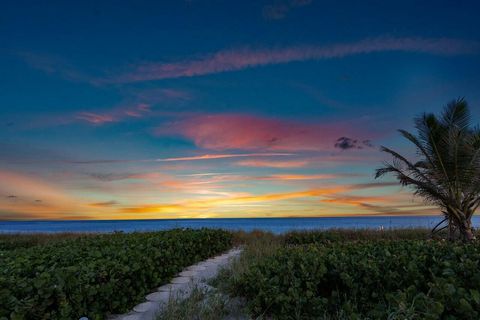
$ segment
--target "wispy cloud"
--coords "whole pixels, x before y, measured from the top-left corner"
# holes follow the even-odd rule
[[[135,119],[140,119],[148,117],[154,117],[174,115],[178,115],[181,113],[155,110],[155,106],[161,103],[181,103],[190,100],[192,97],[190,93],[184,90],[168,88],[153,89],[143,90],[130,92],[131,97],[127,101],[120,104],[120,105],[104,111],[85,111],[77,112],[74,116],[75,120],[79,120],[94,125],[99,125],[118,122]]]
[[[272,180],[291,181],[314,180],[325,180],[336,179],[344,177],[352,177],[352,175],[332,174],[275,174],[270,176],[262,177],[260,177],[266,180]]]
[[[132,107],[119,108],[102,113],[86,112],[79,112],[75,115],[77,120],[81,120],[87,122],[91,124],[100,125],[114,122],[118,122],[127,118],[141,118],[151,112],[149,104],[140,103]]]
[[[75,164],[97,164],[120,163],[132,163],[139,162],[137,163],[150,162],[177,162],[202,160],[213,160],[222,159],[237,158],[260,157],[269,157],[288,156],[292,156],[296,154],[290,153],[271,153],[265,152],[263,153],[242,153],[220,154],[207,154],[191,156],[182,157],[162,158],[140,159],[109,159],[87,160],[65,160],[64,162]],[[103,177],[100,173],[99,178],[109,179],[109,176]],[[128,178],[128,175],[125,176]]]
[[[209,154],[196,156],[182,157],[170,158],[160,159],[156,160],[162,162],[181,161],[187,161],[202,160],[223,159],[232,158],[255,157],[265,157],[288,156],[295,155],[291,153],[248,153],[246,154]]]
[[[104,114],[100,114],[89,112],[79,112],[76,117],[77,119],[85,121],[94,124],[102,124],[116,121],[116,120],[112,115]]]
[[[254,49],[248,48],[242,49],[222,50],[215,53],[206,55],[202,58],[166,63],[150,63],[139,65],[131,71],[124,74],[110,76],[98,80],[99,83],[122,83],[198,76],[231,71],[236,71],[260,66],[298,61],[315,60],[339,58],[355,55],[379,52],[408,52],[450,56],[452,55],[475,54],[480,52],[480,42],[449,38],[429,38],[409,37],[405,38],[385,37],[378,37],[355,42],[325,45],[311,45],[269,49]]]
[[[249,160],[242,160],[234,163],[239,166],[252,167],[259,167],[280,168],[298,168],[306,166],[310,162],[306,160],[270,160],[254,159]]]
[[[148,217],[185,217],[202,216],[209,217],[214,216],[223,210],[230,212],[236,208],[242,208],[246,206],[262,206],[266,211],[261,212],[260,216],[276,216],[278,211],[278,201],[287,204],[297,203],[297,208],[305,209],[317,207],[317,215],[334,215],[339,212],[331,212],[325,213],[318,209],[322,202],[329,203],[331,199],[337,198],[341,202],[341,195],[345,192],[375,188],[383,188],[390,185],[387,183],[365,183],[367,184],[337,185],[328,186],[321,188],[316,188],[305,190],[275,193],[240,195],[231,194],[226,196],[203,199],[188,200],[175,203],[162,203],[140,204],[136,206],[128,206],[120,209],[120,216],[127,216],[131,218]],[[360,200],[366,201],[366,199],[357,199],[358,202],[345,202],[344,204],[358,207]]]
[[[90,206],[97,207],[109,207],[114,206],[120,204],[116,201],[113,200],[109,201],[101,202],[91,203]]]
[[[292,0],[288,1],[283,1],[272,4],[265,5],[263,8],[263,16],[268,20],[280,20],[285,18],[291,10],[297,7],[307,6],[312,3],[312,0]]]
[[[414,203],[410,200],[406,198],[404,193],[396,193],[391,195],[377,196],[364,196],[346,195],[338,194],[329,196],[321,201],[325,203],[331,203],[340,206],[352,206],[367,210],[380,215],[387,215],[422,214],[433,214],[438,212],[438,208],[431,206],[425,206],[425,204],[421,202]]]
[[[93,83],[94,79],[80,71],[78,67],[75,66],[64,58],[57,56],[36,53],[30,52],[21,52],[17,54],[21,58],[29,65],[33,68],[37,69],[48,74],[52,74],[57,75],[68,80],[78,82],[86,82]]]
[[[124,180],[129,179],[131,178],[132,174],[128,173],[85,173],[85,175],[95,180],[103,182],[108,182]]]
[[[148,204],[135,207],[129,207],[122,209],[122,212],[127,213],[159,213],[174,212],[178,212],[184,209],[202,209],[221,206],[238,204],[243,205],[247,203],[268,202],[285,200],[306,197],[317,197],[334,193],[345,190],[344,188],[341,187],[335,188],[315,189],[302,191],[279,193],[274,193],[259,195],[254,195],[234,197],[208,199],[204,200],[194,200],[176,204]]]

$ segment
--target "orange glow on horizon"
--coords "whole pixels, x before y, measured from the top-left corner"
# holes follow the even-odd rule
[[[438,213],[435,207],[426,207],[419,203],[406,203],[410,197],[408,192],[398,192],[381,195],[360,196],[356,193],[372,189],[385,192],[385,188],[396,187],[393,183],[335,184],[327,181],[350,177],[357,178],[357,175],[343,175],[330,173],[320,174],[279,173],[263,176],[244,176],[233,174],[209,173],[179,175],[175,176],[156,172],[148,172],[126,175],[102,177],[101,188],[94,192],[91,188],[67,190],[60,182],[55,183],[37,175],[14,172],[0,171],[0,194],[7,195],[0,199],[0,219],[7,220],[25,219],[66,220],[153,219],[272,217],[333,217],[395,215],[425,215]],[[298,188],[298,182],[305,181],[322,187],[314,187],[309,189],[266,193],[259,191],[243,192],[230,190],[230,186],[242,185],[248,181],[259,184],[262,188],[278,181],[285,184],[282,188]],[[170,200],[159,203],[155,200],[159,190],[169,191],[163,194]]]

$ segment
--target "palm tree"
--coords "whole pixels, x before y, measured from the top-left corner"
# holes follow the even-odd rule
[[[415,190],[414,194],[422,197],[429,203],[439,206],[444,216],[444,220],[433,229],[432,234],[443,221],[448,223],[443,229],[448,227],[451,240],[458,234],[463,241],[471,241],[475,239],[471,221],[472,216],[480,204],[480,130],[478,126],[472,128],[470,114],[467,102],[463,98],[452,101],[445,106],[442,114],[438,116],[425,113],[415,119],[415,126],[417,130],[417,136],[404,130],[399,130],[402,136],[415,145],[418,158],[416,162],[411,162],[395,151],[382,146],[381,150],[388,153],[393,157],[392,162],[386,162],[383,167],[376,170],[375,179],[391,172],[403,186],[411,186]]]

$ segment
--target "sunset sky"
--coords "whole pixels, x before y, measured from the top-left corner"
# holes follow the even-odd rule
[[[382,144],[414,157],[414,149],[400,138],[395,129],[412,129],[412,118],[422,112],[439,112],[444,104],[457,97],[465,97],[473,110],[475,123],[480,122],[480,3],[476,1],[343,1],[293,0],[241,1],[71,1],[4,1],[0,4],[0,219],[115,219],[306,216],[434,214],[439,212],[414,198],[409,190],[398,186],[393,179],[373,180],[374,169],[390,158],[377,150]]]

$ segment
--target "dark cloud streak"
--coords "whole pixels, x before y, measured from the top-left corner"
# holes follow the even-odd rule
[[[341,137],[335,141],[334,147],[342,150],[357,149],[364,149],[365,147],[372,148],[374,147],[370,140],[363,140],[353,139],[346,137]]]

